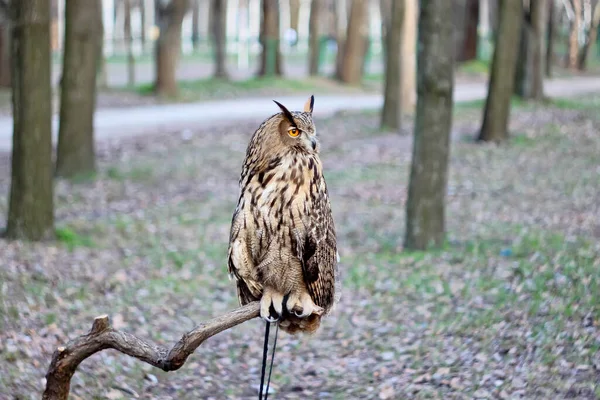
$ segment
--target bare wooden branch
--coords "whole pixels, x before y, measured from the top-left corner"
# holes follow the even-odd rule
[[[78,337],[70,341],[64,346],[58,347],[54,353],[46,375],[46,386],[43,396],[43,400],[68,400],[71,379],[80,363],[97,352],[107,349],[114,349],[122,353],[138,359],[165,371],[174,371],[184,365],[188,357],[207,339],[223,331],[259,316],[259,302],[254,302],[203,323],[184,335],[170,350],[152,343],[128,333],[111,328],[108,316],[104,315],[96,317],[89,333]]]

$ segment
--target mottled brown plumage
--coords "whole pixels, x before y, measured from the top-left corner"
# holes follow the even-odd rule
[[[241,191],[237,206],[233,215],[228,256],[229,275],[236,279],[239,301],[243,305],[253,301],[261,300],[261,317],[268,321],[279,320],[281,328],[289,333],[301,332],[313,332],[319,328],[321,317],[329,312],[335,301],[337,255],[335,231],[327,189],[319,156],[319,145],[312,117],[314,99],[311,95],[302,112],[290,112],[282,105],[276,102],[282,111],[263,122],[253,136],[248,147],[239,183]]]

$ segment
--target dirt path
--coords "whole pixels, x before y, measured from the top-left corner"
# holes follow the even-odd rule
[[[101,109],[96,112],[95,123],[95,133],[97,140],[123,138],[145,134],[191,130],[202,128],[216,127],[238,121],[259,121],[278,110],[270,100],[262,97],[244,99],[180,104],[156,105],[115,109]],[[341,110],[374,110],[380,108],[383,100],[381,94],[348,96],[344,95],[317,96],[314,113],[318,116],[329,116]],[[554,79],[546,81],[546,94],[551,97],[570,97],[600,91],[600,77],[581,77],[577,78]],[[486,94],[486,83],[458,83],[455,87],[455,101],[462,102],[483,99]],[[12,116],[0,117],[0,151],[10,151],[12,147]],[[304,95],[286,96],[277,100],[290,107],[301,107],[309,94]],[[58,115],[53,117],[53,128],[55,141],[58,127]]]

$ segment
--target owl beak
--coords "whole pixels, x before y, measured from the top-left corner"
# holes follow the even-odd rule
[[[316,137],[312,136],[311,138],[310,136],[310,139],[313,151],[314,150],[316,150],[317,145],[317,141]]]

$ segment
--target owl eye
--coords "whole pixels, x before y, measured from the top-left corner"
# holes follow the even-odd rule
[[[292,137],[297,137],[299,135],[300,131],[296,128],[292,128],[288,129],[288,134]]]

